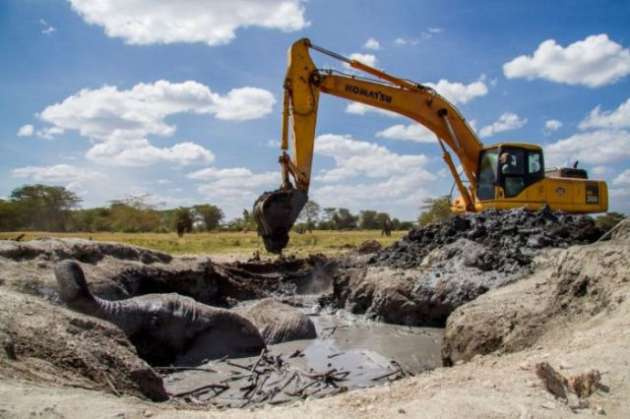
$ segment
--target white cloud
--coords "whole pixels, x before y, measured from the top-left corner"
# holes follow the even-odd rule
[[[370,37],[365,43],[363,46],[363,48],[373,50],[380,50],[381,48],[380,42],[374,38]]]
[[[92,170],[84,169],[65,164],[58,164],[60,165],[46,166],[29,166],[12,170],[12,176],[18,178],[28,178],[38,182],[50,181],[49,182],[57,183],[70,182],[79,179],[83,180],[99,178],[101,174]]]
[[[114,86],[107,86],[97,89],[84,89],[56,104],[47,107],[39,115],[39,119],[52,125],[35,133],[42,138],[51,138],[67,130],[74,130],[96,143],[87,153],[87,157],[98,162],[126,166],[141,166],[162,162],[170,162],[178,164],[188,164],[213,161],[211,152],[198,145],[188,142],[179,143],[171,147],[159,148],[152,146],[146,137],[150,135],[172,136],[177,128],[167,123],[166,118],[177,113],[211,114],[219,119],[239,121],[260,118],[270,113],[275,102],[272,94],[266,90],[250,87],[234,89],[223,95],[212,92],[207,86],[193,81],[177,83],[161,80],[151,84],[140,83],[127,90],[120,90]]]
[[[220,119],[239,121],[260,118],[271,112],[275,100],[270,92],[262,89],[246,87],[231,90],[225,96],[212,92],[206,85],[193,81],[177,83],[161,80],[151,84],[140,83],[127,90],[120,90],[115,86],[105,86],[98,89],[83,89],[62,102],[49,106],[41,112],[40,118],[44,121],[66,130],[77,130],[84,136],[96,139],[108,139],[113,133],[117,136],[141,136],[152,134],[167,136],[173,134],[175,127],[166,124],[165,118],[174,114],[188,112],[200,114],[211,114]]]
[[[573,161],[578,160],[582,163],[600,165],[608,163],[630,159],[630,132],[625,130],[604,130],[578,133],[559,141],[545,147],[545,154],[546,162],[549,167],[566,164]]]
[[[612,183],[616,186],[621,187],[630,188],[630,169],[626,169],[621,173],[617,176],[615,178]]]
[[[70,0],[73,8],[87,23],[102,26],[109,37],[123,38],[127,43],[143,45],[158,43],[166,44],[180,42],[190,43],[203,42],[210,46],[225,44],[233,40],[237,29],[254,26],[291,32],[305,28],[309,24],[305,19],[303,2],[299,0],[189,0],[182,2],[167,0]]]
[[[526,78],[530,80],[538,78],[571,85],[583,85],[593,88],[613,83],[630,74],[630,51],[619,44],[609,39],[605,33],[591,36],[564,47],[558,44],[552,39],[548,39],[540,44],[532,56],[522,55],[503,65],[504,75],[508,78]]]
[[[414,123],[413,124],[407,125],[399,124],[391,126],[381,131],[376,133],[376,137],[398,140],[408,141],[420,143],[434,143],[437,141],[435,135],[429,130],[420,124]]]
[[[427,189],[435,184],[437,177],[425,169],[430,159],[423,155],[403,155],[395,153],[385,147],[354,139],[347,135],[325,134],[317,137],[315,143],[316,154],[334,158],[335,166],[331,169],[322,171],[314,177],[310,197],[325,207],[346,207],[353,211],[357,211],[368,208],[380,210],[410,218],[415,216],[418,207],[423,199],[431,195]]]
[[[49,127],[37,130],[34,134],[39,138],[50,140],[55,138],[57,136],[64,133],[64,129],[61,128],[56,126],[51,126],[53,127]]]
[[[437,27],[430,27],[426,29],[428,32],[434,34],[438,34],[443,32],[443,28]]]
[[[30,166],[13,169],[11,173],[11,177],[27,179],[33,182],[49,184],[61,185],[76,192],[80,192],[88,182],[103,182],[106,178],[103,174],[92,170],[65,164],[59,164],[51,166]]]
[[[220,206],[228,216],[240,215],[240,211],[244,208],[251,208],[256,198],[265,190],[276,189],[280,184],[280,170],[269,172],[255,173],[246,168],[232,168],[220,169],[211,167],[190,173],[186,176],[190,179],[202,182],[196,189],[207,199]]]
[[[593,166],[588,172],[596,176],[600,176],[601,177],[606,176],[611,173],[612,169],[610,167],[606,166]]]
[[[387,110],[375,107],[361,103],[357,102],[352,102],[346,106],[345,112],[348,113],[358,115],[364,115],[369,112],[377,113],[386,116],[396,118],[401,117],[401,115]]]
[[[333,158],[335,162],[335,167],[331,169],[322,171],[314,178],[318,181],[326,183],[335,182],[357,176],[372,178],[381,178],[404,174],[412,170],[420,170],[429,161],[425,155],[402,155],[395,153],[384,147],[376,144],[354,139],[347,135],[324,134],[317,137],[315,141],[315,150],[317,154]],[[433,176],[426,172],[427,177]]]
[[[355,53],[351,53],[349,56],[350,59],[355,60],[372,67],[376,67],[378,61],[375,55],[371,54]],[[343,65],[347,68],[352,68],[349,64],[344,62]]]
[[[482,78],[467,85],[459,82],[450,82],[444,78],[435,83],[425,83],[429,86],[436,90],[440,94],[454,104],[464,104],[478,97],[486,96],[488,89]]]
[[[563,125],[561,121],[555,119],[551,119],[546,121],[545,120],[544,128],[545,132],[549,133],[552,132],[556,131],[562,127]]]
[[[272,107],[275,102],[273,95],[268,91],[263,89],[250,87],[242,87],[244,88],[233,89],[225,96],[217,96],[215,100],[214,109],[215,114],[218,119],[227,120],[241,121],[261,118],[272,111]]]
[[[170,147],[159,148],[151,145],[147,139],[127,140],[119,140],[113,139],[94,145],[86,154],[87,158],[101,164],[134,167],[140,167],[163,163],[167,163],[181,165],[200,164],[213,162],[215,157],[212,152],[197,144],[190,142],[184,142],[178,143]]]
[[[34,126],[30,124],[27,124],[20,127],[17,132],[17,136],[22,137],[29,137],[33,135],[34,133]]]
[[[527,122],[527,118],[522,118],[516,114],[507,112],[500,116],[498,120],[491,124],[486,126],[482,127],[480,131],[480,136],[485,138],[490,137],[498,133],[518,129],[524,126]]]
[[[620,104],[618,108],[612,111],[601,111],[600,105],[593,109],[585,119],[579,124],[579,128],[583,130],[591,128],[630,128],[630,99],[627,99],[624,103]]]
[[[43,19],[40,19],[39,23],[42,26],[41,33],[45,35],[50,35],[56,31],[56,28],[51,25]]]
[[[400,213],[404,213],[406,217],[413,217],[424,198],[431,196],[427,189],[427,185],[434,181],[434,176],[426,177],[427,172],[422,170],[412,170],[403,175],[395,176],[372,183],[346,184],[342,183],[333,185],[329,184],[312,188],[311,198],[325,207],[344,207],[354,211],[362,210],[367,208],[385,211],[391,213],[396,210]]]
[[[394,44],[398,46],[405,46],[409,45],[413,46],[418,44],[419,43],[419,39],[415,38],[411,38],[399,37],[394,40]]]

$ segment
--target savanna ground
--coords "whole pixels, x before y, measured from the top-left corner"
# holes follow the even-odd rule
[[[14,239],[22,235],[21,240],[30,240],[47,237],[68,238],[72,237],[100,241],[110,241],[130,244],[174,254],[208,254],[231,255],[250,255],[259,250],[261,256],[268,254],[264,249],[262,241],[254,230],[246,232],[209,232],[185,234],[181,239],[174,233],[111,233],[107,232],[91,233],[10,232],[0,232],[0,239]],[[368,240],[378,240],[384,247],[398,241],[407,231],[393,231],[390,237],[382,236],[379,230],[354,230],[350,231],[316,230],[311,233],[300,234],[292,231],[289,245],[285,253],[303,256],[314,253],[333,254],[354,248]]]

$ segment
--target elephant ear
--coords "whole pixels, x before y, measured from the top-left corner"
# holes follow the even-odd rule
[[[84,273],[79,263],[73,260],[66,260],[57,264],[54,270],[59,289],[59,293],[62,300],[71,307],[75,305],[87,302],[92,303],[94,299],[90,292],[86,282]]]

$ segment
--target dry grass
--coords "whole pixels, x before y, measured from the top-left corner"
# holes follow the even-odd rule
[[[95,240],[120,242],[176,254],[250,254],[258,249],[263,256],[265,252],[261,239],[253,232],[219,232],[186,234],[183,238],[178,238],[175,233],[82,233],[10,232],[0,233],[0,239],[12,239],[24,233],[22,240],[29,240],[47,237],[71,237]],[[390,237],[381,237],[380,231],[374,230],[344,231],[327,231],[319,230],[312,233],[298,234],[293,232],[286,253],[302,255],[314,253],[332,254],[353,248],[367,240],[376,240],[385,245],[389,245],[403,236],[406,232],[400,231],[394,231]]]

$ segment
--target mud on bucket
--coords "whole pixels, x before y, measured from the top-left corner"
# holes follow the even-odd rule
[[[300,212],[308,200],[307,194],[302,191],[294,189],[280,189],[273,191],[264,193],[258,198],[254,204],[253,212],[257,223],[258,234],[262,236],[264,245],[267,251],[278,254],[287,246],[289,239],[289,232],[296,220]]]

